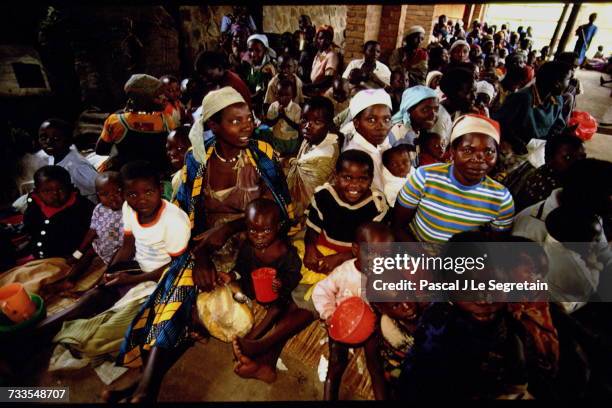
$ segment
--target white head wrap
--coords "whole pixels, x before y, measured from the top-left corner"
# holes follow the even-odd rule
[[[266,50],[266,54],[267,54],[272,58],[276,58],[276,52],[271,48],[270,48],[267,36],[263,34],[254,34],[247,38],[247,44],[252,40],[257,40],[259,41],[265,46]]]
[[[411,26],[408,30],[405,35],[406,36],[416,33],[421,33],[425,34],[425,31],[423,27],[419,25],[414,25],[416,26]]]
[[[477,85],[477,93],[483,93],[488,95],[492,101],[496,94],[495,89],[493,85],[486,81],[478,81],[476,85]]]
[[[499,123],[485,116],[474,114],[467,114],[457,118],[453,123],[450,138],[450,144],[456,139],[468,133],[478,133],[487,135],[491,137],[499,144],[500,142],[500,130]]]
[[[363,110],[371,106],[380,104],[385,105],[392,109],[392,103],[390,95],[382,89],[368,89],[357,92],[352,98],[349,105],[349,111],[352,119],[356,117]]]
[[[204,146],[204,124],[215,114],[229,106],[238,103],[246,103],[241,94],[232,87],[227,86],[223,88],[209,92],[204,98],[202,102],[202,117],[194,123],[190,131],[189,136],[193,149],[193,153],[196,160],[201,163],[205,162],[206,153]]]
[[[458,46],[463,45],[467,47],[469,52],[470,48],[470,45],[464,40],[458,40],[454,42],[453,43],[450,48],[449,52],[452,52],[454,48],[455,48]]]

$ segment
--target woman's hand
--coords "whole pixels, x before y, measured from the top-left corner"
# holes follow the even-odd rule
[[[200,260],[196,259],[194,267],[192,273],[194,284],[203,291],[208,292],[214,289],[217,278],[217,272],[214,266],[210,261],[207,255],[200,256]]]
[[[197,242],[192,252],[196,253],[205,246],[214,250],[217,250],[223,247],[231,235],[231,231],[227,224],[223,224],[223,225],[212,228],[194,238],[194,242]]]

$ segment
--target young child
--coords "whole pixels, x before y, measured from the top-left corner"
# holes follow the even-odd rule
[[[191,142],[189,138],[189,133],[192,127],[186,126],[181,126],[170,132],[167,138],[166,145],[167,154],[172,168],[174,172],[171,179],[171,182],[164,181],[164,190],[163,197],[169,201],[172,201],[176,195],[181,181],[181,170],[183,167],[185,159],[185,155],[191,146]]]
[[[397,400],[399,391],[399,379],[401,372],[401,365],[414,344],[414,337],[419,319],[428,305],[427,303],[398,301],[396,302],[380,302],[372,305],[380,312],[381,316],[377,326],[378,344],[379,357],[382,361],[382,366],[386,385],[385,393],[390,400]]]
[[[128,98],[123,112],[112,114],[106,119],[103,129],[96,146],[96,153],[102,155],[112,155],[104,165],[104,170],[118,170],[126,163],[136,160],[149,160],[160,172],[164,172],[168,166],[165,148],[166,139],[168,132],[178,126],[165,112],[162,98],[163,90],[162,82],[156,78],[145,74],[134,74],[125,84],[124,89]]]
[[[390,96],[383,89],[371,89],[361,91],[351,99],[349,108],[352,121],[347,132],[351,132],[345,143],[343,151],[351,149],[361,150],[370,155],[373,161],[374,169],[372,186],[379,191],[383,191],[384,185],[382,174],[383,167],[382,162],[382,157],[383,143],[387,137],[391,128],[391,113],[392,105]],[[350,127],[354,127],[354,132],[350,131]]]
[[[415,167],[419,167],[437,163],[444,163],[448,161],[448,158],[444,150],[442,137],[439,134],[425,131],[421,133],[415,141],[419,151],[416,159]]]
[[[392,103],[392,113],[395,114],[399,110],[402,98],[403,93],[409,86],[408,78],[405,73],[405,69],[399,68],[392,71],[390,79],[390,85],[387,90],[391,97]]]
[[[348,108],[350,100],[350,93],[348,80],[337,76],[332,83],[332,87],[325,92],[323,96],[332,101],[334,109],[334,116],[333,123],[339,129],[344,123],[349,115],[349,111]]]
[[[491,103],[495,97],[495,87],[488,82],[483,80],[476,83],[476,97],[475,104],[481,115],[485,116],[490,117],[489,112],[489,108]]]
[[[330,180],[339,154],[340,143],[338,135],[332,132],[333,122],[333,104],[328,98],[317,96],[308,100],[305,105],[300,123],[300,136],[304,139],[295,159],[290,159],[287,175],[287,182],[295,210],[296,218],[302,222],[304,212],[310,203],[315,190],[319,186]]]
[[[139,275],[130,275],[123,273],[110,274],[106,276],[107,286],[139,283],[145,280],[158,280],[172,259],[179,256],[186,250],[191,231],[191,224],[186,213],[176,206],[161,198],[161,185],[159,177],[150,163],[142,161],[135,161],[125,165],[121,170],[122,188],[125,201],[122,207],[124,230],[124,243],[109,266],[131,260],[133,256],[143,273]]]
[[[276,275],[272,284],[272,290],[278,294],[278,299],[265,306],[267,310],[263,320],[250,331],[245,337],[234,342],[234,351],[239,361],[234,370],[240,376],[246,378],[256,378],[266,382],[273,382],[276,377],[276,363],[284,342],[273,341],[269,342],[272,326],[284,327],[284,330],[274,330],[274,337],[278,340],[279,335],[287,341],[294,333],[296,322],[302,321],[292,300],[291,293],[301,278],[300,271],[302,263],[295,247],[289,243],[282,226],[280,210],[272,200],[260,198],[252,201],[246,208],[247,239],[241,248],[233,271],[228,274],[218,272],[219,280],[225,283],[238,280],[242,293],[251,299],[256,299],[251,273],[258,268],[266,267],[276,269]]]
[[[172,118],[173,122],[177,126],[185,121],[185,108],[181,101],[181,93],[179,79],[171,75],[165,75],[159,78],[162,84],[163,94],[166,99],[166,103],[164,113]]]
[[[96,204],[97,200],[95,193],[94,181],[97,174],[95,169],[77,150],[72,141],[72,126],[63,120],[52,118],[43,122],[39,129],[39,141],[46,154],[53,158],[49,162],[50,165],[56,165],[62,167],[67,170],[75,187],[79,190],[80,194]]]
[[[385,181],[384,192],[388,204],[392,207],[394,206],[398,193],[407,181],[408,176],[414,172],[411,162],[410,154],[411,150],[410,146],[406,144],[400,144],[383,152],[382,156],[383,166],[383,176]]]
[[[504,182],[513,196],[517,213],[527,207],[547,198],[553,191],[561,186],[562,180],[571,166],[576,161],[586,158],[583,141],[574,135],[568,127],[567,131],[551,139],[545,146],[545,163],[537,169],[528,161],[510,173]]]
[[[357,150],[347,150],[341,153],[337,161],[334,177],[331,183],[326,183],[316,188],[311,203],[306,212],[306,230],[304,242],[296,241],[295,245],[303,256],[302,280],[294,293],[294,300],[299,307],[315,312],[311,301],[312,285],[321,280],[336,267],[354,256],[351,251],[357,226],[367,221],[382,221],[388,213],[388,205],[382,192],[372,188],[373,162],[367,153]]]
[[[72,185],[68,171],[59,166],[44,166],[36,171],[34,175],[35,188],[27,200],[28,204],[24,217],[24,228],[30,237],[30,252],[37,259],[57,257],[68,258],[78,247],[87,232],[94,205],[78,193]]]
[[[99,265],[100,261],[105,265],[109,265],[116,253],[123,243],[123,233],[122,208],[124,200],[122,193],[120,174],[116,172],[103,172],[96,177],[96,190],[100,203],[94,208],[89,229],[79,247],[72,255],[72,260],[68,260],[73,265],[69,281],[74,282],[79,275],[91,264]]]
[[[296,91],[293,100],[297,104],[302,105],[304,102],[304,98],[302,90],[303,84],[300,78],[295,74],[297,63],[295,59],[289,55],[281,55],[277,57],[278,74],[273,77],[268,84],[266,93],[264,99],[264,110],[267,110],[270,104],[278,100],[277,88],[280,81],[285,80],[291,81],[295,86]]]
[[[270,106],[267,113],[267,124],[273,127],[272,131],[273,135],[272,140],[272,144],[275,150],[279,153],[281,157],[292,156],[296,153],[300,145],[299,130],[299,125],[301,114],[301,109],[299,105],[293,101],[295,93],[295,84],[289,80],[281,80],[277,85],[277,94],[278,100],[274,101]]]
[[[350,259],[337,266],[327,277],[316,284],[312,297],[314,305],[321,319],[328,324],[338,305],[343,301],[351,297],[357,296],[365,300],[365,293],[362,293],[362,282],[364,271],[366,267],[360,245],[367,244],[389,243],[395,241],[390,229],[382,223],[369,222],[359,226],[355,233],[355,239],[350,251],[355,259]],[[342,377],[348,363],[348,345],[339,342],[329,337],[329,364],[324,387],[324,400],[337,400]],[[385,398],[384,389],[384,377],[382,367],[377,351],[377,336],[370,336],[364,343],[366,358],[366,363],[372,379],[375,397],[378,401]]]
[[[331,100],[333,104],[334,108],[334,117],[338,116],[348,108],[350,99],[350,93],[348,80],[340,77],[337,77],[333,80],[331,89],[328,89],[323,96],[324,96]]]

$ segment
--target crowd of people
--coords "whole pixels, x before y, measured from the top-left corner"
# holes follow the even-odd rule
[[[561,399],[609,393],[611,356],[607,304],[585,301],[610,279],[612,259],[607,236],[612,208],[612,162],[586,158],[584,144],[570,123],[582,87],[574,74],[584,56],[565,51],[550,61],[547,49],[532,51],[532,29],[498,27],[475,21],[466,29],[441,15],[430,34],[420,26],[408,28],[402,45],[382,62],[380,43],[368,40],[363,46],[363,58],[345,62],[331,26],[314,26],[307,15],[300,16],[296,33],[284,33],[276,50],[243,9],[223,18],[219,50],[201,52],[189,78],[135,74],[125,83],[126,105],[107,118],[94,151],[104,160],[95,167],[73,146],[71,123],[53,117],[41,123],[37,140],[44,153],[34,148],[27,158],[33,190],[16,201],[29,242],[19,265],[4,274],[3,282],[35,279],[22,269],[50,258],[64,258],[68,269],[44,291],[70,291],[80,277],[96,266],[104,271],[99,281],[72,306],[39,322],[34,332],[62,339],[62,323],[103,312],[146,286],[149,291],[125,321],[117,323],[97,344],[122,344],[112,355],[117,366],[142,368],[142,377],[126,389],[106,389],[105,400],[154,401],[167,371],[192,341],[198,322],[193,313],[199,295],[226,285],[237,285],[244,296],[256,302],[252,270],[268,266],[278,271],[272,285],[278,299],[264,306],[264,316],[247,334],[233,338],[236,375],[274,383],[277,361],[286,343],[316,321],[327,323],[342,300],[357,296],[368,302],[360,287],[366,261],[360,246],[375,243],[406,242],[541,242],[543,251],[518,258],[514,268],[539,268],[554,285],[553,300],[544,303],[454,302],[421,303],[401,301],[369,304],[378,319],[374,333],[361,345],[349,346],[329,337],[329,364],[322,398],[336,400],[352,347],[363,347],[375,399],[470,398]],[[561,262],[546,245],[550,243],[592,242],[589,252],[573,251]],[[570,301],[578,285],[588,298]]]

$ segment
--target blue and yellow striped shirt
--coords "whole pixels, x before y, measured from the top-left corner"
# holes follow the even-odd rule
[[[406,208],[416,209],[415,215],[410,225],[410,229],[417,240],[427,242],[445,242],[456,233],[477,229],[479,226],[489,224],[494,231],[507,231],[511,230],[514,213],[514,203],[510,192],[502,185],[488,177],[475,186],[465,186],[458,182],[454,176],[452,164],[437,163],[431,165],[419,167],[408,180],[398,195],[396,203]]]

